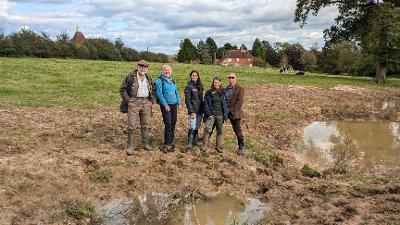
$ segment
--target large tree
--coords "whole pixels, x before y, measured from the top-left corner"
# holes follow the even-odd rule
[[[207,44],[208,48],[209,52],[208,50],[210,56],[211,56],[212,61],[213,63],[216,58],[216,55],[218,47],[215,41],[210,37],[207,38],[205,43]]]
[[[321,53],[319,53],[318,63],[319,69],[323,72],[331,73],[335,74],[346,73],[352,72],[350,70],[355,61],[359,56],[359,48],[353,44],[349,43],[339,43],[335,44],[332,44],[323,48]]]
[[[287,55],[289,64],[296,70],[304,70],[304,65],[303,65],[301,60],[301,56],[305,50],[303,46],[299,43],[295,43],[297,44],[290,45],[284,50],[284,54],[286,54]]]
[[[198,52],[198,58],[202,64],[211,64],[213,63],[212,58],[210,54],[209,47],[207,43],[206,43],[202,40],[200,40],[197,46]]]
[[[266,57],[266,51],[265,47],[259,38],[256,38],[253,43],[252,49],[251,51],[252,55],[261,59],[265,62],[264,63],[265,65]]]
[[[67,32],[65,31],[63,31],[56,36],[56,42],[57,54],[56,52],[57,57],[66,58],[74,58],[75,56],[74,51],[74,47],[72,43],[70,42],[70,38]]]
[[[313,71],[316,67],[317,59],[315,54],[311,51],[304,50],[306,51],[303,51],[300,58],[301,62],[304,66],[304,70],[309,71]]]
[[[177,61],[183,63],[189,63],[193,60],[196,60],[197,58],[197,50],[195,46],[193,44],[190,39],[187,38],[180,42],[180,49],[177,55]]]
[[[321,8],[333,6],[337,7],[339,11],[338,15],[335,19],[335,24],[323,32],[328,45],[334,43],[345,41],[354,41],[359,44],[362,49],[367,53],[372,54],[377,62],[377,67],[375,77],[375,81],[379,83],[384,83],[386,76],[386,69],[389,64],[399,64],[400,60],[400,0],[297,0],[297,4],[294,21],[299,22],[302,26],[305,24],[310,12],[315,17]]]
[[[265,48],[266,52],[266,62],[270,65],[275,67],[279,67],[280,57],[279,55],[269,42],[264,40],[262,42]]]

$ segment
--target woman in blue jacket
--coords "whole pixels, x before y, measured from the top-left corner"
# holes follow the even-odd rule
[[[223,124],[228,118],[228,107],[226,95],[220,78],[214,76],[211,88],[205,93],[204,102],[204,112],[205,128],[204,132],[203,145],[200,147],[204,155],[207,147],[207,143],[214,126],[215,126],[217,130],[216,143],[216,148],[215,148],[217,152],[222,153],[223,151],[221,144],[223,131]]]
[[[179,92],[175,83],[171,76],[172,74],[172,69],[170,65],[163,65],[162,69],[162,73],[156,81],[155,83],[156,89],[156,94],[157,100],[160,105],[161,110],[163,119],[164,127],[164,145],[161,150],[164,152],[171,152],[175,150],[173,143],[174,137],[175,127],[177,120],[177,110],[179,109],[180,103]]]

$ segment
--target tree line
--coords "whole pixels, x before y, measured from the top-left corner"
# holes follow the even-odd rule
[[[277,42],[273,43],[256,38],[250,51],[254,57],[254,66],[263,67],[292,68],[296,70],[301,70],[334,74],[346,74],[368,76],[374,76],[377,72],[377,65],[381,64],[382,56],[396,58],[400,51],[390,51],[384,48],[378,53],[367,49],[355,41],[342,40],[333,42],[327,42],[321,50],[316,46],[306,49],[300,43],[290,44],[286,42]],[[154,62],[167,62],[169,58],[166,54],[144,51],[140,52],[132,48],[127,47],[119,37],[113,42],[104,38],[87,38],[85,42],[78,46],[70,42],[71,38],[65,31],[58,34],[55,40],[50,39],[49,35],[44,32],[37,33],[30,30],[22,30],[6,35],[0,29],[0,56],[7,57],[74,58],[85,59],[119,61],[136,61],[142,59]],[[177,61],[183,63],[190,63],[196,60],[203,64],[214,64],[215,59],[221,59],[230,50],[238,49],[237,45],[227,42],[222,46],[218,46],[212,37],[208,37],[205,41],[201,40],[195,46],[189,38],[181,40],[179,53],[175,56]],[[400,64],[394,59],[385,64],[387,75],[400,74]]]
[[[327,43],[321,50],[316,44],[308,49],[304,47],[300,43],[290,44],[286,42],[279,42],[271,43],[268,41],[256,38],[253,43],[252,48],[249,50],[254,57],[253,66],[262,67],[291,68],[298,70],[336,74],[347,74],[359,76],[374,76],[376,72],[376,65],[380,62],[373,54],[365,50],[354,42],[347,42]],[[190,63],[197,59],[200,64],[213,64],[215,59],[220,59],[230,50],[235,50],[239,47],[228,42],[219,48],[212,37],[208,37],[205,42],[200,40],[196,47],[188,37],[180,42],[180,49],[177,55],[177,61],[183,63]],[[400,64],[393,63],[387,66],[387,72],[389,75],[396,74],[400,74]]]
[[[57,58],[66,58],[87,59],[98,60],[121,61],[137,61],[141,59],[154,62],[168,62],[168,57],[166,54],[143,51],[140,52],[132,48],[126,47],[122,40],[119,38],[113,42],[104,38],[87,38],[83,44],[79,45],[75,45],[71,42],[71,38],[65,31],[60,33],[56,36],[56,40],[52,40],[47,33],[43,32],[37,33],[23,28],[22,30],[6,35],[1,30],[0,35],[0,57],[20,57]]]

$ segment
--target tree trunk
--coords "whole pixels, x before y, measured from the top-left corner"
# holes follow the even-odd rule
[[[386,76],[386,72],[387,64],[386,62],[379,62],[377,68],[375,77],[375,81],[378,83],[383,84],[385,83]]]

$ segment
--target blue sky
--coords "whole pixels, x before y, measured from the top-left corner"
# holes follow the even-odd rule
[[[138,0],[133,1],[115,0],[86,0],[82,1],[52,0],[0,0],[0,24],[6,34],[17,31],[22,27],[27,27],[34,31],[46,31],[53,39],[59,33],[65,30],[72,36],[75,31],[77,24],[86,37],[103,37],[113,40],[120,37],[127,46],[140,50],[145,50],[147,46],[152,51],[175,55],[179,49],[179,44],[182,39],[189,38],[196,44],[201,39],[205,40],[209,36],[213,37],[220,47],[227,42],[240,46],[243,42],[250,49],[255,37],[272,42],[279,42],[300,43],[309,48],[316,42],[323,47],[323,30],[327,28],[333,23],[333,19],[337,14],[337,10],[333,8],[323,9],[318,16],[310,19],[307,25],[302,28],[297,24],[293,22],[293,14],[296,4],[296,0],[222,0],[218,1],[206,0],[199,1],[169,0],[156,0],[152,1]]]

